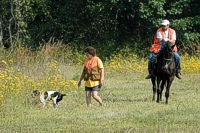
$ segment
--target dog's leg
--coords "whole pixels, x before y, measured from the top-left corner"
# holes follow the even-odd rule
[[[57,108],[58,106],[55,102],[54,104],[54,108]]]
[[[58,106],[56,100],[57,102],[57,97],[52,97],[53,104],[54,108],[57,108]]]
[[[43,106],[44,108],[46,104],[46,103],[44,101]]]
[[[53,102],[54,109],[55,108],[59,107],[58,106],[57,104]]]
[[[42,102],[43,106],[43,108],[46,104],[45,99],[42,97],[40,97],[40,101]]]

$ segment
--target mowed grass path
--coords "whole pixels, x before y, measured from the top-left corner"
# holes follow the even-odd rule
[[[53,109],[50,102],[47,107],[42,108],[40,104],[34,105],[29,105],[25,107],[24,104],[16,102],[11,99],[9,103],[6,107],[7,112],[1,116],[0,123],[0,133],[49,133],[53,132],[60,133],[111,133],[134,133],[132,132],[141,133],[196,133],[200,131],[200,93],[199,89],[200,83],[200,74],[191,75],[187,74],[182,75],[183,79],[179,81],[176,77],[171,87],[169,101],[168,105],[165,104],[165,96],[163,92],[163,99],[160,103],[152,102],[152,88],[150,80],[144,79],[146,75],[136,74],[133,72],[124,74],[117,73],[107,74],[105,83],[99,94],[105,102],[106,106],[100,107],[96,101],[92,100],[93,106],[92,108],[87,108],[85,102],[84,82],[82,82],[82,87],[79,92],[72,96],[66,97],[59,104],[59,108]]]

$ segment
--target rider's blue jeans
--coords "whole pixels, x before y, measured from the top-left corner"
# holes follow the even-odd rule
[[[148,59],[148,72],[150,73],[152,70],[151,71],[152,67],[153,59],[156,54],[152,52],[151,54],[150,52],[150,55]],[[174,52],[174,53],[176,60],[176,64],[178,71],[177,69],[178,73],[181,69],[181,59],[178,53],[176,52]],[[160,50],[159,51],[160,53]]]

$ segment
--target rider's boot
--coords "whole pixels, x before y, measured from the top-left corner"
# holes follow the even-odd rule
[[[149,79],[153,77],[154,77],[153,71],[155,70],[150,70],[150,71],[149,75],[144,79]]]
[[[175,56],[174,59],[175,57],[176,68],[176,72],[175,76],[179,79],[181,79],[180,67],[179,69],[177,63],[178,62],[178,58],[177,60]]]
[[[152,62],[152,63],[149,74],[145,79],[149,79],[153,77],[155,77],[154,73],[156,62],[157,64],[157,59],[159,55],[159,54],[155,55],[154,56]]]
[[[177,70],[175,76],[179,79],[181,79],[181,75],[180,70]]]
[[[156,62],[154,62],[158,59],[154,59],[158,57],[156,56],[154,56],[150,70],[149,75],[144,79],[149,79],[155,76],[154,74],[155,66]]]

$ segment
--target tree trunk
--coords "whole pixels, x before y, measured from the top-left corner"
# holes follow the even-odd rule
[[[2,22],[0,20],[0,47],[4,46],[3,45],[3,33]]]

